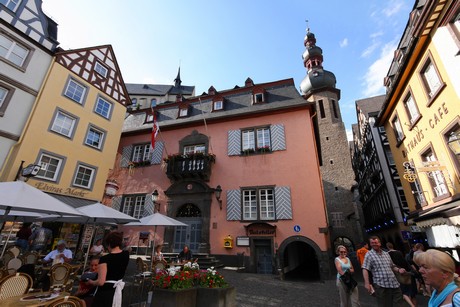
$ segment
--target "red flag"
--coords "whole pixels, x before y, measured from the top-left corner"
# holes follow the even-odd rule
[[[158,133],[159,128],[158,125],[156,118],[156,114],[153,110],[153,127],[152,129],[151,144],[153,150],[155,147],[155,143],[156,137]]]

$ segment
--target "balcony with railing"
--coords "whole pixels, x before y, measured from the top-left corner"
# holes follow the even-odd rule
[[[200,179],[205,181],[209,181],[211,175],[212,165],[215,161],[215,155],[211,154],[195,153],[196,154],[182,155],[177,154],[169,156],[164,160],[167,164],[166,172],[167,176],[170,180],[192,179]]]

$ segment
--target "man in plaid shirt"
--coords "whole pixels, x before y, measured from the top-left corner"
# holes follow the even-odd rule
[[[371,236],[369,242],[370,240],[371,250],[365,255],[364,262],[362,266],[365,287],[371,295],[375,293],[379,307],[403,306],[403,298],[399,283],[395,277],[394,272],[398,271],[402,274],[405,273],[405,270],[394,265],[389,254],[381,249],[381,243],[379,237],[375,236]],[[373,284],[371,285],[369,281],[369,272],[371,272],[373,277]]]

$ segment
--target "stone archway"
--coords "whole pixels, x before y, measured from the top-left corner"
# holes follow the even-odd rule
[[[322,280],[327,279],[330,273],[328,262],[328,256],[326,251],[323,252],[313,240],[303,236],[292,236],[283,241],[279,247],[277,253],[277,267],[282,279],[283,278],[290,279],[315,280]]]

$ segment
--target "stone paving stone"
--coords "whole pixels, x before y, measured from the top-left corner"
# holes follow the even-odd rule
[[[230,270],[220,269],[219,271],[226,279],[231,284],[237,288],[237,307],[285,306],[294,307],[301,307],[306,306],[310,307],[329,306],[339,306],[338,290],[335,284],[335,279],[327,280],[323,282],[317,281],[285,281],[280,280],[274,275],[267,275],[246,273],[242,273]],[[367,294],[362,281],[359,281],[359,286],[360,302],[362,307],[372,307],[377,305],[375,298]],[[417,298],[418,306],[427,306],[428,298],[418,295]]]

